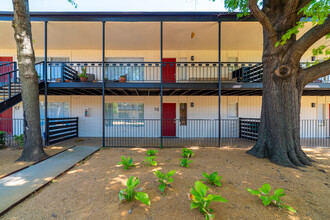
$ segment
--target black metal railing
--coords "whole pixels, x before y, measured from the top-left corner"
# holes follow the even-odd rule
[[[211,147],[219,146],[219,120],[215,119],[184,119],[186,120],[175,119],[171,120],[167,119],[127,119],[123,120],[111,119],[105,119],[104,123],[105,127],[105,132],[106,146],[117,147],[161,147],[161,136],[163,136],[163,143],[162,147],[178,147],[197,146],[204,147],[213,146]],[[243,139],[239,139],[239,119],[223,119],[221,122],[221,146],[249,145],[252,143]],[[161,130],[162,128],[163,135],[161,135]]]
[[[104,80],[108,82],[123,82],[119,79],[123,76],[126,78],[125,82],[161,82],[161,69],[163,70],[163,83],[192,83],[196,82],[201,83],[214,83],[218,82],[218,74],[219,66],[218,62],[163,62],[163,66],[161,67],[161,62],[105,62],[105,76]],[[80,81],[78,76],[82,72],[82,68],[85,68],[89,82],[101,82],[103,79],[102,75],[103,63],[101,62],[47,62],[47,77],[50,82]],[[251,83],[262,82],[263,74],[263,65],[259,62],[221,62],[221,79],[223,82],[230,81],[228,82]],[[330,78],[327,76],[315,81],[315,82],[330,83]],[[301,63],[302,67],[306,67],[305,63]]]
[[[68,118],[47,118],[46,123],[46,142],[45,140],[46,145],[50,145],[67,140],[72,139],[70,138],[78,137],[78,117],[72,117]]]
[[[301,119],[300,122],[300,130],[301,146],[330,146],[330,120],[328,119],[316,120],[318,119]],[[257,141],[260,124],[260,119],[256,118],[239,118],[239,138],[255,141]]]
[[[0,118],[0,131],[5,131],[4,140],[1,140],[1,142],[4,141],[4,145],[8,146],[9,147],[14,146],[18,146],[19,144],[16,140],[15,142],[15,137],[18,136],[22,135],[24,132],[24,124],[23,126],[24,120],[22,119],[12,119]],[[43,119],[40,120],[41,127],[42,137],[45,137],[45,120]]]

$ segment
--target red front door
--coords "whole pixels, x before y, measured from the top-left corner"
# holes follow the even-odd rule
[[[13,57],[0,57],[0,74],[1,76],[1,74],[9,72],[13,70],[13,66],[12,64],[10,65],[1,65],[1,64],[5,64],[2,62],[13,62]],[[8,82],[8,75],[4,77],[0,77],[0,82]],[[13,75],[12,73],[11,75]]]
[[[175,83],[176,81],[176,58],[163,58],[163,82],[166,83]]]
[[[176,103],[163,103],[163,120],[162,124],[163,132],[163,136],[168,136],[172,137],[176,136],[176,124],[175,120],[176,116]]]

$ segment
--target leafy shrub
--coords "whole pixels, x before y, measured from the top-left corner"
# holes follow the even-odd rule
[[[132,167],[136,167],[135,166],[133,163],[133,159],[132,159],[129,157],[126,158],[123,156],[121,157],[122,161],[117,164],[119,165],[123,165],[125,170],[126,170]]]
[[[180,165],[183,167],[189,167],[189,164],[193,161],[191,160],[186,159],[188,158],[184,158],[179,160],[181,161]]]
[[[119,196],[120,201],[124,200],[128,202],[132,201],[135,197],[136,200],[138,200],[147,205],[150,205],[150,200],[148,194],[143,192],[135,192],[135,188],[140,182],[140,180],[136,177],[132,176],[127,180],[127,182],[126,184],[127,188],[120,191]]]
[[[218,177],[218,172],[215,172],[211,174],[210,175],[205,172],[203,172],[203,177],[204,175],[205,179],[201,179],[201,181],[207,182],[212,185],[221,186],[221,184],[220,179],[223,177],[219,176]]]
[[[151,156],[147,157],[144,157],[145,161],[143,162],[146,163],[146,164],[151,166],[155,166],[158,164],[156,163],[158,162],[154,161],[156,157],[157,156]]]
[[[146,151],[147,155],[150,156],[156,156],[156,153],[159,151],[155,150],[151,150],[153,149]]]
[[[173,170],[165,174],[164,174],[161,172],[157,170],[153,173],[158,177],[158,182],[160,182],[159,188],[161,192],[164,192],[166,185],[167,185],[172,182],[174,181],[174,179],[170,177],[173,176],[175,174],[176,170]]]
[[[0,131],[0,143],[1,145],[5,144],[5,140],[6,132],[4,131]]]
[[[17,144],[21,147],[24,145],[24,138],[23,134],[18,135],[20,136],[14,135],[14,140],[16,143]]]
[[[248,188],[247,189],[251,194],[256,195],[262,200],[264,205],[267,206],[271,204],[272,204],[278,207],[282,208],[284,207],[288,209],[288,210],[296,213],[296,209],[295,211],[292,207],[286,205],[281,201],[280,197],[284,196],[285,194],[284,189],[278,189],[274,191],[274,195],[270,195],[269,193],[271,189],[271,186],[267,183],[257,190],[253,190]]]
[[[186,158],[190,158],[190,157],[194,156],[194,154],[191,149],[183,148],[182,151],[182,157]]]
[[[228,202],[228,201],[219,195],[215,195],[209,194],[206,197],[207,191],[210,189],[200,181],[196,181],[195,184],[195,188],[192,187],[189,196],[190,201],[191,199],[191,209],[193,209],[198,208],[201,213],[205,215],[206,219],[209,220],[214,218],[213,211],[213,209],[209,208],[209,206],[212,201],[216,201],[223,202],[223,203]]]

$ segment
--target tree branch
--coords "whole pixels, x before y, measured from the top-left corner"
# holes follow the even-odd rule
[[[249,0],[248,2],[248,6],[251,12],[256,19],[260,22],[267,32],[269,36],[270,41],[274,44],[277,42],[277,35],[275,29],[271,23],[270,22],[268,18],[259,8],[257,4],[257,0]]]
[[[299,62],[302,56],[306,51],[308,49],[316,42],[324,36],[330,32],[330,20],[329,15],[328,17],[324,22],[322,25],[317,25],[312,28],[296,41],[292,47],[292,58],[294,62]]]
[[[292,15],[290,14],[295,13],[295,17],[297,13],[296,12],[297,6],[298,8],[299,0],[289,0],[291,1],[287,1],[285,5],[284,12],[284,14],[286,17],[291,15],[292,17]]]
[[[330,59],[319,64],[309,67],[305,69],[301,69],[298,76],[300,80],[299,81],[303,82],[303,86],[307,85],[307,84],[312,82],[318,79],[319,78],[324,77],[328,75],[330,75]]]

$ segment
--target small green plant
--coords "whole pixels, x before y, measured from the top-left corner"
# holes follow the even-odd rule
[[[159,151],[155,150],[151,150],[153,149],[146,151],[147,155],[150,156],[156,156],[156,153]]]
[[[0,131],[0,143],[1,145],[5,144],[5,140],[6,132],[4,131]]]
[[[190,158],[190,157],[194,156],[194,154],[192,150],[191,149],[183,148],[182,151],[182,157],[186,158]]]
[[[24,144],[24,138],[23,134],[19,134],[21,135],[16,136],[18,135],[14,135],[14,139],[15,143],[19,145],[21,148]]]
[[[210,220],[214,218],[213,211],[213,209],[209,208],[209,206],[212,201],[216,201],[223,202],[223,203],[228,202],[228,201],[219,195],[215,195],[209,194],[206,197],[207,191],[210,189],[200,181],[196,181],[195,183],[195,187],[196,188],[192,187],[189,195],[189,199],[191,200],[191,209],[193,209],[198,208],[201,213],[204,214],[207,220]]]
[[[133,157],[132,159],[129,157],[126,158],[123,156],[121,157],[122,161],[117,164],[119,165],[123,165],[125,170],[126,170],[132,167],[136,167],[135,166],[133,163]]]
[[[153,173],[158,177],[158,182],[160,183],[159,188],[161,192],[164,192],[166,185],[167,185],[172,182],[174,181],[174,179],[170,177],[173,176],[175,174],[176,170],[173,170],[165,174],[164,174],[161,172],[157,170]]]
[[[180,165],[183,167],[189,167],[189,164],[193,161],[191,160],[186,159],[188,158],[184,158],[179,160],[181,161]]]
[[[144,157],[145,161],[143,162],[146,163],[148,165],[152,166],[156,166],[157,164],[157,162],[155,160],[156,156],[147,156],[149,157]]]
[[[265,183],[262,187],[257,190],[253,190],[249,188],[247,188],[247,191],[254,195],[256,195],[262,200],[264,205],[267,206],[271,204],[272,204],[278,207],[282,208],[284,207],[290,211],[296,213],[296,210],[295,210],[291,207],[284,204],[282,200],[279,198],[285,195],[284,189],[277,189],[274,191],[274,195],[270,195],[269,193],[271,189],[271,186],[267,183]]]
[[[218,172],[215,172],[211,174],[210,175],[205,172],[203,172],[203,177],[204,175],[205,179],[201,179],[201,181],[207,182],[212,185],[221,186],[221,181],[219,180],[223,177],[219,176],[218,177]]]
[[[136,177],[132,176],[127,180],[127,182],[126,184],[127,188],[120,191],[119,196],[120,201],[124,200],[128,202],[132,201],[135,197],[136,200],[138,200],[147,205],[150,205],[150,200],[148,194],[143,192],[135,192],[135,188],[140,182],[140,180]]]
[[[82,67],[81,70],[81,74],[78,76],[82,78],[87,78],[87,73],[86,75],[87,70],[86,67]]]

